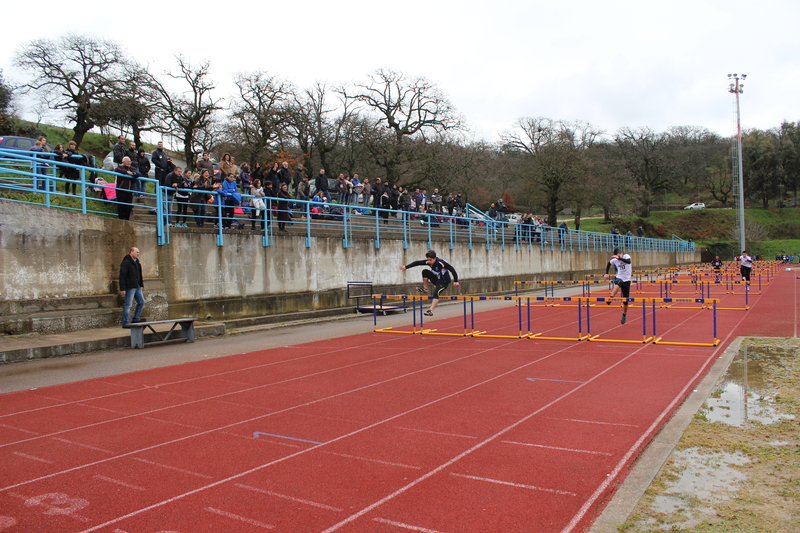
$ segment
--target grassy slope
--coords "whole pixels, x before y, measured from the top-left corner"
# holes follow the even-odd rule
[[[734,242],[738,240],[732,237],[736,221],[736,211],[732,209],[707,209],[687,211],[654,211],[646,220],[635,216],[615,217],[612,224],[603,224],[602,218],[582,219],[581,230],[609,233],[614,226],[618,227],[623,234],[629,230],[635,235],[637,226],[642,225],[646,236],[670,239],[673,234],[685,240],[692,240],[702,247],[721,242]],[[754,209],[745,209],[746,225],[754,224],[763,227],[767,239],[757,241],[748,239],[748,246],[752,253],[756,253],[766,258],[773,258],[777,253],[796,254],[800,253],[800,208],[784,208]],[[568,220],[569,227],[574,227],[572,220]]]
[[[101,163],[103,159],[117,142],[117,135],[108,136],[92,132],[87,132],[78,150],[82,153],[93,155],[98,158],[98,163]],[[61,143],[66,147],[68,141],[73,138],[73,133],[72,129],[45,125],[36,126],[46,135],[49,143],[53,145]],[[151,151],[154,147],[146,143],[144,143],[144,150]]]

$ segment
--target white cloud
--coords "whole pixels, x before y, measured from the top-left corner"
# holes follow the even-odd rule
[[[522,116],[544,116],[557,119],[584,120],[611,132],[623,126],[648,126],[659,131],[675,125],[697,125],[727,136],[733,132],[732,95],[727,93],[727,73],[748,73],[742,104],[743,127],[775,128],[783,119],[800,120],[795,94],[800,80],[800,64],[796,57],[796,21],[800,19],[800,2],[785,0],[769,0],[759,3],[721,0],[657,2],[575,0],[571,2],[504,0],[492,2],[462,1],[352,2],[345,4],[315,0],[289,4],[274,2],[258,4],[234,0],[224,3],[178,1],[147,10],[109,8],[73,16],[41,16],[32,24],[7,24],[0,63],[7,79],[21,79],[22,75],[12,67],[13,52],[32,38],[53,38],[69,31],[105,37],[122,44],[134,58],[160,72],[173,65],[173,55],[181,53],[192,61],[211,60],[211,74],[223,95],[233,92],[232,81],[234,73],[263,69],[306,88],[318,80],[333,84],[363,79],[376,68],[386,67],[433,80],[447,94],[478,136],[491,140]],[[30,21],[30,4],[5,6],[5,20]],[[46,1],[37,3],[37,12],[55,14],[64,4]]]

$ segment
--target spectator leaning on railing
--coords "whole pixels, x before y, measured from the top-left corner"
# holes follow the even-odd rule
[[[116,194],[118,218],[122,220],[129,220],[132,209],[133,191],[135,188],[135,182],[139,176],[138,170],[132,167],[130,157],[124,156],[121,164],[114,171],[122,176],[116,176]]]

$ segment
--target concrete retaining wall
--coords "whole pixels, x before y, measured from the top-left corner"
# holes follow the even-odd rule
[[[228,318],[352,305],[346,298],[347,281],[370,281],[380,290],[394,292],[419,284],[421,268],[402,273],[398,267],[423,257],[428,245],[424,241],[404,250],[402,241],[381,238],[381,248],[376,250],[373,239],[356,240],[351,248],[343,248],[341,238],[315,237],[310,248],[305,247],[305,236],[276,236],[274,246],[262,247],[261,236],[250,232],[227,232],[225,246],[218,248],[213,231],[173,231],[169,245],[157,246],[155,226],[0,200],[0,302],[102,295],[115,292],[119,265],[131,245],[140,248],[150,317],[189,315],[199,317]],[[444,241],[437,248],[439,255],[454,265],[465,282],[451,294],[481,293],[513,289],[513,280],[552,279],[576,279],[586,273],[603,273],[609,254],[605,252],[567,252],[532,249],[517,250],[509,243],[503,251],[498,245],[487,251],[481,242],[471,250],[463,242],[453,251]],[[634,270],[700,261],[700,253],[646,253],[634,253]]]

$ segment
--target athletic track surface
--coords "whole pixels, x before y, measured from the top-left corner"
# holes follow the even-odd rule
[[[638,455],[735,336],[797,336],[798,305],[796,272],[782,272],[759,295],[750,297],[751,310],[718,312],[718,347],[424,336],[370,333],[214,359],[0,396],[0,532],[204,533],[209,532],[555,532],[581,532],[588,527],[621,482]],[[658,312],[658,333],[674,340],[706,342],[711,339],[711,310],[673,309]],[[607,338],[641,338],[641,312],[632,306],[626,326],[619,323],[619,306],[592,307],[592,330]],[[532,308],[534,323],[553,331],[575,326],[575,307]],[[476,316],[480,329],[514,334],[518,311],[512,305]],[[460,329],[462,318],[425,323],[442,331]]]

